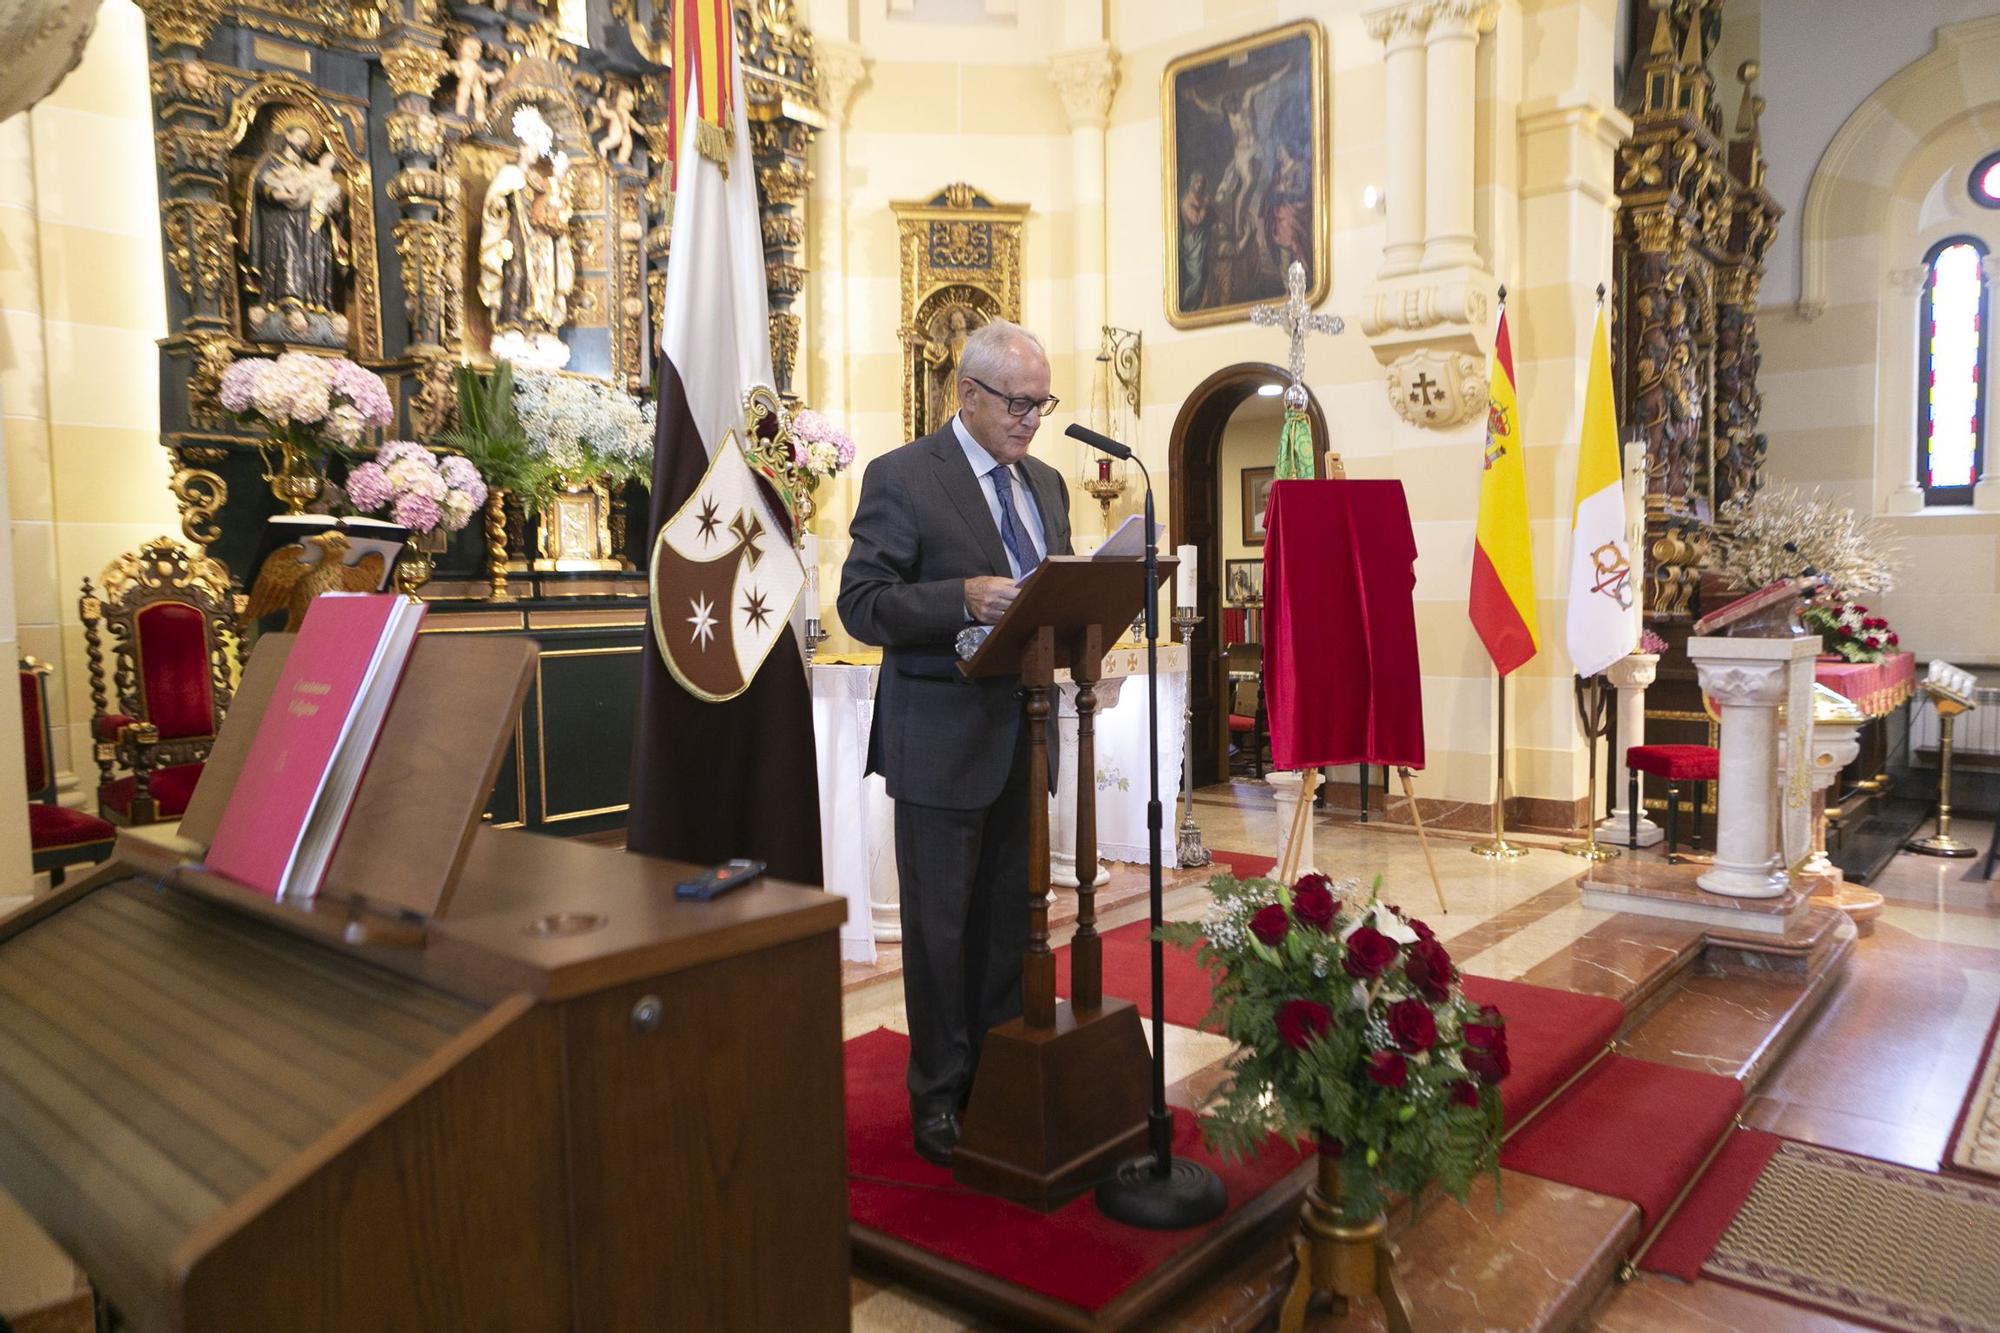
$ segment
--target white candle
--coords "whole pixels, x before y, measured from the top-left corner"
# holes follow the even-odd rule
[[[1198,551],[1196,546],[1183,544],[1175,548],[1179,564],[1176,576],[1176,607],[1193,607],[1198,605],[1197,590],[1198,586],[1197,577]]]

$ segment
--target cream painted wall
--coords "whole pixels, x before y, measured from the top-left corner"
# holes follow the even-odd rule
[[[1385,182],[1383,48],[1362,19],[1380,0],[1025,0],[1004,7],[944,6],[974,23],[925,22],[842,0],[816,0],[811,12],[817,36],[857,45],[869,64],[844,133],[843,200],[821,200],[812,225],[826,228],[835,209],[845,230],[845,357],[820,352],[819,374],[844,375],[848,419],[866,460],[901,442],[896,247],[890,199],[922,197],[959,178],[1002,201],[1030,204],[1023,316],[1051,345],[1057,392],[1074,404],[1081,391],[1072,293],[1094,291],[1096,275],[1071,268],[1076,230],[1068,126],[1048,73],[1051,52],[1103,41],[1117,51],[1119,76],[1109,115],[1104,168],[1105,320],[1144,334],[1144,399],[1132,442],[1167,487],[1167,440],[1187,392],[1213,371],[1236,362],[1283,362],[1283,336],[1245,323],[1175,331],[1164,317],[1161,85],[1165,65],[1182,54],[1310,16],[1325,28],[1329,77],[1332,292],[1321,308],[1355,320],[1382,260],[1383,215],[1363,207],[1362,189]],[[1500,0],[1494,30],[1479,40],[1475,95],[1476,231],[1483,264],[1512,288],[1511,316],[1525,428],[1544,653],[1515,677],[1510,728],[1514,795],[1579,798],[1586,780],[1559,631],[1568,515],[1592,287],[1609,276],[1612,200],[1573,146],[1601,135],[1612,96],[1614,0]],[[1484,420],[1445,433],[1409,427],[1390,408],[1379,363],[1354,327],[1342,337],[1312,339],[1307,375],[1351,476],[1401,478],[1409,494],[1418,543],[1418,618],[1431,767],[1419,787],[1424,795],[1483,803],[1492,800],[1493,675],[1465,617]],[[1082,461],[1056,417],[1035,443],[1038,454],[1074,477]],[[831,609],[845,545],[838,521],[822,523],[824,605]],[[851,513],[860,468],[821,492],[829,516]],[[1095,517],[1076,505],[1079,535],[1093,534]],[[831,652],[851,645],[832,623]],[[1111,515],[1114,522],[1137,506],[1132,494]]]
[[[2000,506],[1989,489],[1980,506],[1923,510],[1910,489],[1915,463],[1918,314],[1923,255],[1937,241],[1952,234],[1977,234],[2000,254],[2000,214],[1971,204],[1965,182],[1973,163],[2000,143],[2000,16],[1919,33],[1919,55],[1854,102],[1846,119],[1823,127],[1830,148],[1806,191],[1822,206],[1786,217],[1783,248],[1813,256],[1823,275],[1823,309],[1800,312],[1783,286],[1765,288],[1760,310],[1765,427],[1771,438],[1770,477],[1817,487],[1885,520],[1904,548],[1903,570],[1894,592],[1870,599],[1920,657],[2000,663]],[[1776,59],[1775,46],[1814,47],[1846,30],[1821,31],[1792,5],[1762,0],[1761,40],[1779,71],[1793,67]],[[1767,76],[1765,88],[1774,106],[1796,90]],[[1989,460],[1999,444],[1989,394],[1986,448]],[[1905,32],[1892,46],[1902,54],[1913,40]],[[1989,374],[2000,350],[1989,347]]]
[[[82,63],[43,103],[0,124],[0,430],[4,430],[19,648],[58,666],[53,698],[58,761],[88,787],[96,785],[88,738],[88,676],[76,603],[80,581],[149,537],[179,533],[178,509],[168,489],[170,466],[158,439],[158,375],[155,342],[167,332],[143,17],[130,0],[105,0]]]

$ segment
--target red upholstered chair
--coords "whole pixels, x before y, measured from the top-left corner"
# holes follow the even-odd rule
[[[1641,796],[1640,773],[1650,774],[1666,782],[1667,800],[1667,860],[1669,864],[1677,863],[1676,840],[1678,820],[1679,785],[1683,782],[1697,783],[1693,815],[1695,834],[1698,839],[1705,784],[1716,781],[1719,773],[1719,752],[1715,747],[1703,745],[1641,745],[1628,748],[1626,758],[1629,774],[1628,807],[1630,811],[1631,846],[1637,847]]]
[[[49,872],[51,887],[61,885],[67,866],[101,862],[110,856],[116,829],[102,818],[59,805],[46,681],[53,668],[30,657],[21,659],[19,669],[31,847],[32,870]]]
[[[240,603],[225,567],[200,552],[163,536],[119,558],[103,571],[101,593],[84,579],[80,608],[91,672],[95,756],[101,778],[98,794],[99,812],[115,823],[137,825],[178,818],[186,806],[229,703],[236,678],[234,627]],[[107,642],[112,661],[108,679],[105,659]]]

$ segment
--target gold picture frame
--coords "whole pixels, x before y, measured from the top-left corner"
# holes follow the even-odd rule
[[[1266,542],[1265,518],[1270,490],[1275,478],[1275,467],[1244,468],[1241,472],[1241,535],[1246,546],[1263,546]]]
[[[1329,191],[1325,37],[1317,21],[1303,20],[1180,56],[1167,65],[1162,80],[1165,309],[1171,326],[1189,328],[1246,319],[1255,304],[1285,300],[1285,270],[1295,258],[1307,266],[1309,304],[1318,304],[1330,290]]]

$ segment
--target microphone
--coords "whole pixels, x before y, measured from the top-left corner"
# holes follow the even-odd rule
[[[1065,430],[1065,435],[1083,442],[1115,458],[1121,459],[1130,459],[1133,455],[1132,448],[1107,436],[1079,424],[1072,424]]]

